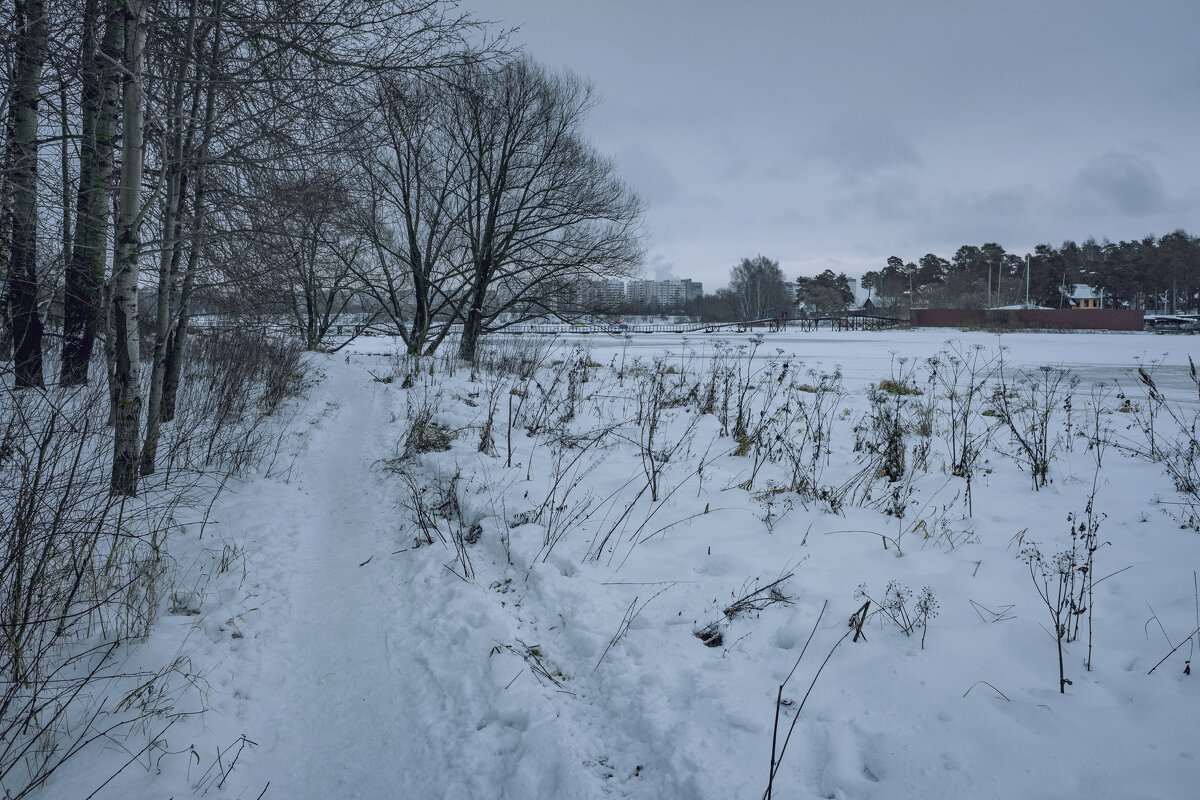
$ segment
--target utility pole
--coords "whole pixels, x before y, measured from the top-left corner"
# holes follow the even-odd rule
[[[1029,298],[1030,282],[1030,255],[1027,253],[1026,260],[1026,280],[1025,303],[1026,308],[1028,308],[1030,304]]]

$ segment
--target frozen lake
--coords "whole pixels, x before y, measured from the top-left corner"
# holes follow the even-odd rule
[[[978,345],[990,351],[1005,347],[1005,362],[1016,367],[1059,366],[1071,369],[1087,382],[1105,381],[1131,385],[1137,384],[1136,368],[1140,364],[1157,364],[1154,375],[1161,388],[1171,393],[1195,391],[1188,375],[1188,356],[1200,360],[1200,336],[1106,332],[1025,332],[1000,334],[940,328],[921,328],[906,330],[840,332],[835,331],[766,333],[756,356],[763,359],[776,357],[778,348],[802,361],[808,368],[830,369],[839,365],[849,386],[884,379],[891,354],[919,363],[945,349],[948,341],[957,340],[964,350]],[[559,335],[557,340],[568,346],[580,344],[591,348],[594,360],[605,363],[625,350],[626,357],[650,358],[664,351],[677,354],[688,350],[705,356],[718,340],[737,345],[749,343],[752,333],[735,333],[679,335],[663,333],[622,336],[590,335]]]

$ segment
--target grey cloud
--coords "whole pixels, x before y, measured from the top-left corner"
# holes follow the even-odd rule
[[[653,206],[668,204],[677,198],[680,192],[680,182],[664,161],[650,150],[640,144],[632,144],[623,148],[617,156],[621,171],[637,193]]]
[[[1135,215],[1146,214],[1161,210],[1167,204],[1162,177],[1150,163],[1141,157],[1127,153],[1109,152],[1093,160],[1080,171],[1075,180],[1075,187],[1082,193],[1085,200],[1106,210]]]
[[[943,241],[977,245],[990,241],[998,242],[1007,248],[1027,247],[1028,232],[1036,226],[1037,209],[1042,202],[1042,195],[1031,185],[999,187],[978,192],[946,195],[939,203],[938,217],[944,222],[927,233]]]
[[[1039,242],[1108,237],[1114,240],[1191,226],[1200,211],[1200,152],[1189,146],[1200,123],[1200,57],[1194,42],[1200,11],[1196,0],[1143,4],[1101,0],[1092,14],[1080,14],[1076,4],[1020,0],[1008,3],[719,3],[714,0],[610,0],[604,4],[534,0],[462,0],[482,17],[524,25],[514,41],[551,66],[565,65],[594,80],[604,98],[586,127],[602,150],[615,154],[631,185],[646,199],[651,252],[677,264],[673,272],[721,285],[735,261],[746,253],[795,254],[788,269],[860,264],[877,269],[891,253],[913,260],[928,251],[948,257],[961,244],[994,241],[1021,253]],[[1103,112],[1124,102],[1130,113]]]
[[[853,179],[876,174],[888,168],[922,166],[923,160],[909,138],[884,118],[845,118],[830,125],[805,146],[807,154],[825,160],[841,173],[844,178]]]

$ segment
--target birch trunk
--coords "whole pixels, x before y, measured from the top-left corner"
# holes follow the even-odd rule
[[[122,164],[109,314],[113,340],[113,360],[111,374],[114,402],[114,448],[111,487],[114,494],[136,496],[137,488],[141,410],[143,401],[140,382],[139,345],[137,318],[138,261],[140,245],[143,126],[144,106],[141,72],[145,39],[146,2],[142,0],[127,0],[124,9],[125,45],[122,93],[123,103]]]
[[[10,270],[13,212],[12,184],[13,162],[14,158],[13,145],[12,117],[8,112],[11,107],[12,91],[12,81],[8,80],[3,88],[3,136],[3,159],[0,165],[0,361],[12,361],[12,323],[8,279]]]
[[[85,16],[85,27],[79,181],[73,246],[65,277],[63,354],[60,381],[67,386],[87,383],[88,367],[102,320],[104,307],[103,286],[108,250],[107,240],[110,215],[110,188],[114,167],[114,139],[120,95],[120,64],[124,46],[124,24],[119,0],[102,0],[88,0]],[[97,54],[94,39],[102,20],[104,32]]]

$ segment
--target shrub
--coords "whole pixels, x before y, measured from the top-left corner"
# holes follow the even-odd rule
[[[210,508],[225,479],[271,458],[285,434],[264,420],[303,385],[303,362],[299,350],[247,332],[195,337],[169,409],[174,415],[160,442],[161,468],[142,477],[138,498],[115,497],[110,493],[111,433],[106,423],[110,401],[103,383],[71,389],[50,387],[42,393],[0,390],[0,640],[0,796],[26,797],[65,761],[93,742],[116,743],[144,732],[153,740],[182,712],[173,708],[183,695],[174,682],[176,676],[203,693],[202,680],[187,670],[186,658],[132,673],[121,655],[134,642],[148,635],[160,610],[190,615],[199,612],[196,584],[181,593],[174,584],[180,569],[169,552],[170,537],[181,535],[180,509]],[[237,555],[227,547],[211,565],[222,572]],[[202,535],[208,512],[201,511],[198,525]],[[10,385],[0,369],[0,386]]]
[[[877,389],[882,392],[897,396],[905,396],[918,395],[922,394],[922,390],[909,384],[890,379],[883,379],[877,384]]]
[[[445,451],[449,450],[453,441],[456,437],[456,433],[444,426],[431,421],[427,422],[416,423],[411,426],[405,442],[405,455]]]
[[[860,584],[854,595],[855,599],[864,599],[875,605],[878,613],[894,623],[906,636],[911,636],[918,627],[921,631],[921,646],[923,650],[929,620],[937,616],[939,607],[934,590],[930,587],[923,587],[914,604],[910,608],[913,592],[909,587],[896,580],[890,580],[886,587],[882,603],[869,596],[866,584]]]
[[[411,395],[408,410],[409,429],[405,440],[401,459],[407,458],[415,454],[450,450],[452,441],[456,438],[457,433],[434,421],[435,407],[439,397],[432,397],[427,393],[419,399]]]
[[[1079,383],[1079,378],[1066,368],[1047,366],[1019,372],[1015,383],[1008,383],[1001,361],[997,371],[1000,382],[993,392],[992,405],[998,416],[1007,426],[1016,447],[1012,452],[1015,459],[1029,469],[1034,490],[1048,484],[1049,468],[1060,442],[1050,432],[1050,422],[1056,411],[1069,400]]]

